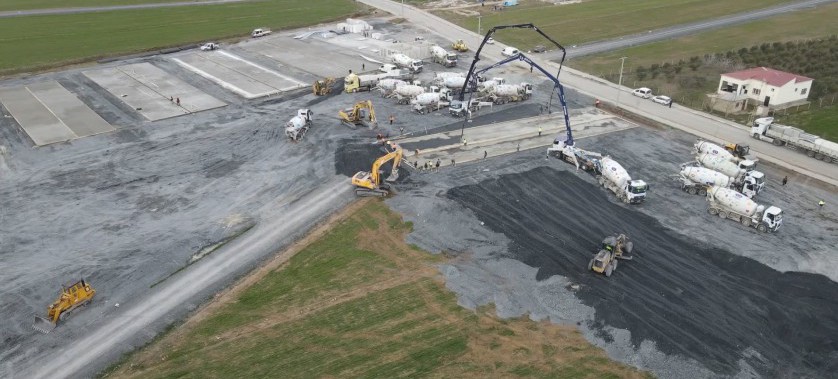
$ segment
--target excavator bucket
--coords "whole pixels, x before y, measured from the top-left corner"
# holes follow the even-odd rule
[[[42,333],[47,334],[51,332],[52,330],[56,328],[56,324],[53,323],[45,318],[35,315],[35,319],[33,324],[33,328],[38,331]]]

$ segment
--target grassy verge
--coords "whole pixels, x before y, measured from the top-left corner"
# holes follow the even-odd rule
[[[262,277],[223,296],[185,324],[122,362],[103,375],[107,377],[402,377],[486,377],[641,378],[649,375],[609,361],[602,351],[592,346],[573,328],[525,319],[501,320],[488,308],[472,312],[459,307],[454,296],[444,287],[435,264],[442,260],[405,244],[404,237],[412,228],[377,200],[366,200],[361,207],[291,258],[283,267],[265,272]]]
[[[493,11],[491,6],[469,8],[470,11],[478,11],[482,16],[482,30],[486,32],[491,26],[524,23],[533,23],[553,38],[566,46],[587,42],[617,37],[684,23],[689,23],[790,2],[789,0],[742,0],[738,1],[716,0],[608,0],[586,1],[574,4],[558,5],[537,0],[522,0],[518,6],[510,7],[502,11]],[[527,50],[544,42],[541,37],[531,31],[501,31],[495,36],[498,40],[523,50]],[[477,30],[478,17],[453,10],[436,12],[437,14],[469,30]]]
[[[139,4],[164,3],[175,2],[191,2],[197,0],[74,0],[70,1],[64,0],[3,0],[0,4],[0,11],[33,10],[38,9],[70,8],[104,6],[113,6]]]
[[[255,27],[267,27],[277,29],[289,29],[343,18],[360,11],[361,6],[350,0],[321,0],[314,2],[303,0],[270,0],[264,1],[218,5],[122,11],[46,16],[32,16],[3,19],[0,27],[0,75],[53,67],[111,56],[200,42],[211,39],[220,39],[246,35]]]

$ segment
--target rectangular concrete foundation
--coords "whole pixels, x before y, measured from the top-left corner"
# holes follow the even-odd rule
[[[364,69],[368,71],[377,69],[378,64],[364,60],[359,54],[363,54],[372,58],[378,58],[374,52],[370,51],[359,50],[357,55],[352,55],[336,52],[334,47],[329,43],[312,39],[300,40],[289,38],[281,41],[281,43],[262,40],[241,45],[249,51],[263,55],[283,64],[300,69],[320,77],[342,77],[348,74],[348,69],[358,73]],[[311,59],[312,55],[319,58]]]
[[[0,89],[0,100],[33,141],[38,146],[80,138],[101,133],[113,131],[113,127],[87,106],[73,94],[55,81],[48,81],[21,87]]]
[[[235,55],[222,51],[213,52],[198,52],[186,54],[172,59],[178,64],[202,76],[215,82],[221,86],[238,94],[243,97],[250,99],[266,96],[306,86],[302,82],[273,70],[245,60]]]
[[[140,63],[105,69],[85,71],[85,75],[141,114],[148,120],[153,121],[225,106],[225,103],[170,75],[149,63]],[[171,99],[180,99],[180,105]]]

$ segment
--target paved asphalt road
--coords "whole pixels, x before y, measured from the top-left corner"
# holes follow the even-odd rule
[[[30,10],[10,11],[0,12],[0,18],[5,18],[25,16],[44,15],[69,14],[82,13],[98,12],[118,10],[145,9],[153,8],[191,6],[241,2],[249,0],[204,0],[200,1],[191,1],[164,3],[141,4],[114,6],[87,7],[69,8],[39,9]]]
[[[688,24],[684,24],[651,31],[641,34],[625,36],[615,39],[600,41],[573,47],[565,46],[567,50],[567,58],[585,56],[647,43],[670,39],[692,34],[702,31],[761,19],[837,1],[837,0],[806,0],[798,2],[757,10],[750,11],[724,17]],[[546,59],[555,60],[560,58],[559,51],[552,51],[544,55]]]
[[[748,127],[712,115],[675,104],[670,108],[631,95],[631,89],[611,83],[579,71],[564,67],[560,78],[563,84],[589,96],[619,105],[625,109],[644,117],[686,131],[704,139],[716,142],[748,142],[751,147],[751,152],[764,161],[773,163],[834,186],[838,186],[838,165],[826,163],[809,157],[802,153],[750,138]],[[387,0],[358,0],[364,3],[404,18],[414,24],[431,30],[449,40],[463,39],[469,46],[478,46],[484,37],[417,8]],[[500,51],[506,46],[502,44],[486,45],[481,54],[483,59],[489,61],[497,61],[501,59]],[[535,62],[543,67],[559,67],[555,63],[544,60],[545,56],[532,57]],[[520,67],[528,69],[523,63],[519,63]]]

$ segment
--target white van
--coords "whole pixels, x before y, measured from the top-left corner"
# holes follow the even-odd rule
[[[632,94],[639,97],[646,99],[650,98],[652,95],[652,90],[648,88],[644,87],[643,87],[633,90]]]
[[[519,54],[519,50],[511,47],[507,47],[502,50],[502,55],[509,57]]]

